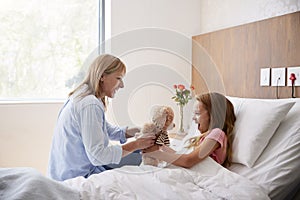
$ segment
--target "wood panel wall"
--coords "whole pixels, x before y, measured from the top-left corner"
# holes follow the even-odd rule
[[[192,61],[193,65],[192,72],[192,83],[196,88],[196,92],[199,93],[210,91],[218,91],[231,96],[258,98],[287,98],[291,97],[291,87],[286,86],[282,87],[266,86],[260,86],[260,69],[267,67],[275,68],[280,67],[287,67],[300,66],[300,12],[293,13],[260,21],[213,32],[195,36],[192,37],[193,41],[193,48]],[[296,87],[295,95],[300,98],[300,87]],[[288,74],[285,81],[290,81]]]

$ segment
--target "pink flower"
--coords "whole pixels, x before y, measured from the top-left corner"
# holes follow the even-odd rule
[[[190,100],[192,99],[192,92],[190,92],[195,90],[194,86],[190,86],[190,89],[192,90],[186,89],[186,87],[184,85],[180,84],[176,85],[173,85],[173,86],[175,89],[175,95],[171,98],[176,102],[177,102],[178,105],[182,106],[186,105],[189,101]]]
[[[185,86],[180,84],[179,83],[178,88],[181,92],[182,91],[185,89]]]

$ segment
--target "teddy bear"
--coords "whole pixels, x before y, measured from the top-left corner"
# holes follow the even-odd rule
[[[156,137],[155,144],[161,145],[165,145],[169,146],[170,144],[169,138],[168,135],[168,130],[174,129],[175,125],[173,122],[174,117],[174,113],[172,108],[168,106],[157,105],[152,108],[150,112],[151,120],[151,122],[145,123],[142,128],[140,133],[135,136],[139,137],[143,137],[147,136],[152,135],[154,134]],[[158,165],[160,161],[157,159],[149,157],[143,156],[142,157],[142,163],[145,165],[159,166]]]

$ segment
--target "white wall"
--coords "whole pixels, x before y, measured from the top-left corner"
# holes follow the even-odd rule
[[[210,32],[217,30],[235,26],[248,23],[262,20],[298,11],[300,10],[300,0],[242,0],[201,0],[200,7],[200,31],[198,34]]]
[[[198,34],[199,30],[199,16],[200,4],[201,0],[189,0],[187,1],[177,0],[112,0],[112,6],[111,17],[112,25],[111,32],[113,36],[120,33],[140,28],[151,27],[158,27],[164,29],[168,29],[176,31],[181,33],[189,37],[193,35]]]
[[[45,174],[47,169],[48,157],[54,126],[59,110],[63,103],[1,103],[0,106],[0,167],[33,167]]]

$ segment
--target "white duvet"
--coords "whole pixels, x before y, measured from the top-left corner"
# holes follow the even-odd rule
[[[86,179],[82,177],[75,178],[62,182],[66,185],[80,192],[81,198],[85,200],[100,199],[141,199],[145,200],[150,199],[170,199],[174,200],[191,199],[227,199],[248,200],[252,199],[257,200],[265,200],[269,198],[265,190],[256,184],[247,179],[224,168],[208,157],[197,165],[190,169],[181,168],[170,165],[164,168],[148,166],[125,166],[121,168],[107,171],[102,173],[93,175]]]
[[[68,187],[64,185],[60,182],[52,180],[46,177],[33,168],[0,168],[0,199],[3,200],[79,200],[80,198],[79,192]]]

